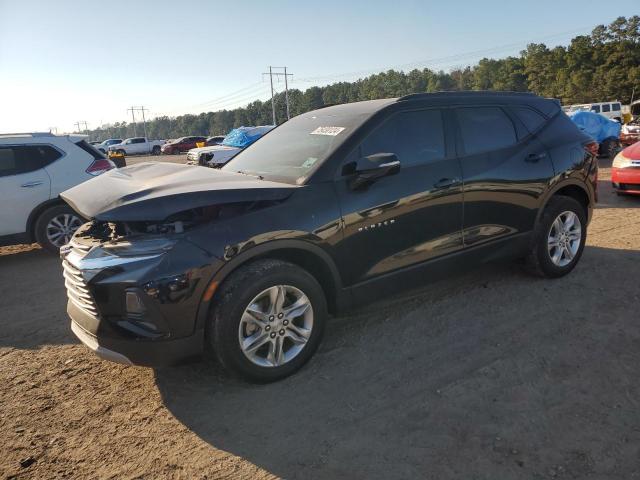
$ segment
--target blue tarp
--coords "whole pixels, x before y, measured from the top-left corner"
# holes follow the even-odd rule
[[[595,139],[598,143],[602,143],[605,139],[613,137],[617,139],[620,135],[621,125],[619,122],[610,120],[602,115],[597,113],[586,111],[578,111],[570,116],[571,120],[583,131]]]
[[[239,127],[229,132],[222,143],[222,145],[243,148],[247,147],[258,139],[274,127],[270,126],[262,126],[258,127]]]

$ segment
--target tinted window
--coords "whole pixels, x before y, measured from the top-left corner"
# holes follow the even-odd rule
[[[460,129],[462,145],[466,154],[471,154],[499,149],[507,147],[516,143],[516,134],[513,123],[501,108],[495,107],[476,107],[474,108],[461,108],[456,110],[456,114]]]
[[[438,110],[427,110],[423,111],[405,112],[394,115],[367,137],[361,145],[360,155],[363,157],[378,153],[392,153],[396,154],[403,168],[424,164],[430,161],[441,159],[445,157],[445,146],[442,113]]]
[[[522,122],[530,133],[534,132],[544,124],[545,118],[541,114],[530,108],[524,107],[514,107],[513,109],[518,117]]]
[[[80,148],[88,153],[95,159],[102,159],[106,158],[101,152],[85,141],[81,140],[75,144]]]
[[[60,152],[51,146],[43,145],[22,145],[18,146],[0,146],[0,176],[7,176],[31,172],[45,167],[62,156]]]
[[[591,111],[596,113],[600,113],[600,107],[599,105],[595,105],[591,107]]]
[[[610,105],[608,104],[604,104],[606,105],[602,105],[602,112],[610,112]]]
[[[621,104],[619,103],[616,103],[612,104],[612,110],[615,111],[620,111],[621,109]]]
[[[144,143],[145,141],[145,139],[143,138],[134,138],[131,143],[137,144],[138,143]]]

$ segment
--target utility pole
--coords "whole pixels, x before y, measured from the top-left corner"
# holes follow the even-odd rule
[[[149,110],[144,108],[144,106],[140,106],[139,108],[142,114],[143,121],[143,125],[145,137],[148,140],[146,125],[146,121],[144,113],[146,109],[147,111]]]
[[[134,113],[136,111],[141,112],[142,117],[143,121],[143,125],[145,138],[148,138],[147,135],[145,111],[149,111],[148,109],[143,106],[133,106],[126,110],[131,111],[134,124],[134,136],[136,136],[137,135],[136,130],[135,118]]]
[[[128,111],[131,111],[132,116],[132,120],[134,131],[134,136],[137,136],[136,128],[135,117],[134,113],[135,107],[134,108],[133,106],[126,110]]]
[[[84,125],[85,134],[89,135],[88,134],[88,125],[86,121],[78,121],[73,124],[76,126],[78,133],[81,133],[82,131],[81,126]]]
[[[272,110],[273,124],[276,125],[276,116],[274,99],[273,80],[273,76],[279,79],[280,76],[284,76],[285,80],[285,94],[286,108],[287,120],[290,119],[290,110],[288,92],[288,77],[293,75],[287,72],[287,67],[277,67],[269,66],[269,72],[265,72],[261,75],[269,75],[270,79],[271,87],[271,98]],[[283,69],[285,72],[274,72],[273,69]]]

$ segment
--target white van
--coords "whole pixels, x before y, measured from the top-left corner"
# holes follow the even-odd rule
[[[568,113],[572,113],[578,111],[591,111],[595,113],[598,113],[612,120],[615,120],[622,123],[622,106],[620,102],[616,100],[617,101],[599,102],[586,104],[570,105],[562,108]]]

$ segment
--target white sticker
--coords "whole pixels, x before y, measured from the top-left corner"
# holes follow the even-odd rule
[[[345,127],[338,127],[326,126],[324,127],[319,127],[314,130],[309,134],[320,135],[336,136],[340,133],[344,130],[345,130]]]

